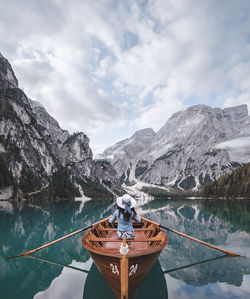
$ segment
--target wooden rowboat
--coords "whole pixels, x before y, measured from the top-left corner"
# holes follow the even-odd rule
[[[126,248],[126,240],[120,240],[117,236],[117,223],[114,224],[114,228],[111,228],[107,218],[93,226],[82,238],[82,244],[85,246],[97,267],[110,287],[116,298],[131,299],[135,296],[137,290],[146,275],[156,261],[159,255],[168,242],[168,238],[164,231],[161,230],[158,224],[143,217],[141,223],[134,223],[135,238],[128,241],[132,243],[128,247],[128,253]],[[123,248],[120,253],[121,246]]]

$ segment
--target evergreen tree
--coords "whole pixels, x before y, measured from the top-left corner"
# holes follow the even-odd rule
[[[210,183],[204,186],[202,192],[203,196],[208,197],[229,197],[233,198],[240,197],[245,197],[250,198],[250,163],[236,169],[230,174],[225,175]]]
[[[70,170],[66,167],[64,168],[62,167],[55,172],[52,177],[52,184],[53,194],[54,198],[59,197],[57,198],[64,199],[72,199],[76,196],[80,196],[79,190],[75,187],[72,181],[71,176]]]
[[[29,168],[23,167],[21,174],[20,180],[19,187],[24,193],[28,193],[32,192],[37,191],[40,189],[41,189],[42,185],[41,179],[33,170]]]
[[[7,163],[0,154],[0,189],[2,189],[4,188],[12,185],[14,181],[13,178],[12,173],[9,171]]]

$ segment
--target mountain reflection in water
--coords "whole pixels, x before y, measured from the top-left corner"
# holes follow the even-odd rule
[[[225,298],[250,298],[250,292],[250,235],[250,201],[209,201],[203,202],[191,200],[177,201],[154,201],[137,208],[137,213],[168,227],[175,229],[219,247],[239,253],[245,257],[214,259],[222,256],[222,253],[172,233],[168,233],[169,243],[160,256],[159,261],[152,269],[153,273],[148,275],[137,294],[136,298],[152,298],[147,296],[152,289],[155,298]],[[0,261],[1,265],[0,278],[0,298],[57,298],[92,298],[88,295],[90,291],[99,291],[104,297],[105,289],[96,268],[92,265],[87,252],[81,243],[81,234],[65,240],[34,254],[41,259],[23,258],[7,260],[3,256],[14,255],[37,247],[108,216],[113,212],[115,206],[112,202],[89,201],[84,204],[80,202],[65,202],[49,204],[23,205],[9,205],[0,206]],[[160,283],[157,288],[159,295],[150,284],[157,276]],[[91,270],[88,274],[73,268]],[[92,281],[98,280],[98,287]],[[42,259],[51,261],[52,263],[47,262]],[[211,260],[199,264],[205,260]],[[167,280],[168,292],[166,285]]]

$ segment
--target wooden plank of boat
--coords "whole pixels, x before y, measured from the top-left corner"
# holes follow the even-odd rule
[[[159,225],[147,219],[143,218],[141,224],[134,224],[135,236],[134,240],[128,240],[131,242],[128,253],[123,256],[120,252],[121,241],[117,237],[117,227],[111,228],[107,219],[92,227],[82,238],[82,244],[85,246],[93,260],[114,294],[116,298],[129,299],[134,297],[138,288],[146,275],[156,261],[159,255],[168,242],[168,238],[164,231],[160,229]]]

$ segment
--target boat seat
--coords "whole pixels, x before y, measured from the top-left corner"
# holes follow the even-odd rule
[[[148,242],[163,241],[162,236],[155,236],[157,237],[147,238],[140,238],[128,239],[125,241],[130,242]],[[88,240],[91,242],[122,242],[122,239],[114,238],[99,238],[95,236],[93,236]]]
[[[151,231],[155,230],[155,228],[134,228],[134,231]],[[98,227],[98,230],[103,231],[117,231],[117,228],[102,228]]]

